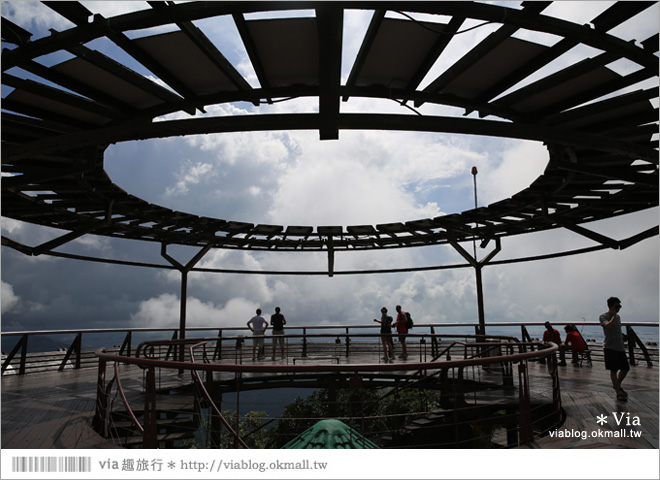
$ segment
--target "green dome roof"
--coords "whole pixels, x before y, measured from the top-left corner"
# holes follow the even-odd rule
[[[288,449],[372,449],[379,448],[377,445],[341,421],[333,419],[326,419],[320,421],[286,444],[281,448]]]

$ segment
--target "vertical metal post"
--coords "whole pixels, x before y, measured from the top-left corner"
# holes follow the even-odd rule
[[[218,333],[218,339],[216,345],[216,346],[213,357],[213,361],[222,359],[222,337],[223,331],[221,328]]]
[[[636,366],[634,350],[635,350],[635,334],[631,326],[626,326],[627,341],[628,345],[629,361],[631,366]]]
[[[180,312],[180,322],[179,329],[180,333],[179,337],[181,340],[185,339],[186,321],[187,286],[187,275],[193,268],[213,246],[214,244],[213,238],[185,265],[183,265],[167,253],[167,246],[164,242],[161,246],[161,256],[170,262],[176,269],[180,271],[182,276],[181,285]],[[179,361],[183,362],[184,360],[185,351],[182,346],[178,355]]]
[[[97,379],[97,389],[95,413],[92,424],[95,431],[107,438],[108,434],[107,429],[107,396],[105,390],[106,364],[106,360],[102,358],[99,358],[99,363]]]
[[[22,347],[20,359],[19,375],[24,375],[26,372],[26,361],[27,357],[28,339],[28,334],[24,334],[22,337],[21,342]]]
[[[239,444],[240,426],[240,388],[242,379],[242,375],[240,371],[235,372],[236,386],[236,415],[235,430],[236,434],[234,437],[234,449],[238,448]]]
[[[185,340],[186,322],[187,300],[187,286],[188,272],[184,270],[185,271],[181,271],[181,286],[180,309],[179,337],[181,340]],[[178,352],[178,358],[180,362],[184,362],[185,358],[185,350],[182,343]]]
[[[473,166],[471,172],[473,176],[474,188],[474,199],[475,211],[478,207],[477,196],[477,175],[478,171],[476,166]],[[473,249],[475,261],[477,259],[476,246],[476,240],[477,239],[473,238]],[[475,223],[475,228],[477,225],[475,221]]]
[[[529,381],[527,369],[527,362],[523,361],[518,364],[519,382],[519,444],[524,444],[533,441],[533,432],[531,412],[529,385]]]
[[[156,389],[155,378],[155,368],[152,366],[147,369],[146,374],[145,397],[144,422],[143,441],[143,448],[158,448],[157,429]]]

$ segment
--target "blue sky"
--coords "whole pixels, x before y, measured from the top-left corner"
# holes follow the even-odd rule
[[[509,197],[530,184],[544,170],[548,156],[543,144],[481,137],[405,132],[343,131],[338,141],[318,141],[318,132],[271,132],[198,136],[116,144],[106,150],[105,167],[112,179],[125,190],[150,202],[186,212],[232,220],[288,225],[341,225],[374,224],[433,217],[474,207],[472,165],[478,166],[478,198],[480,207]],[[209,273],[191,273],[188,290],[188,324],[192,326],[243,326],[258,306],[269,314],[279,304],[291,325],[330,324],[371,324],[383,304],[392,310],[399,303],[412,312],[416,322],[477,322],[474,273],[470,268],[401,274],[326,277],[252,276]],[[28,257],[3,246],[2,253],[2,330],[126,327],[174,327],[178,325],[180,276],[177,272],[80,262],[46,256]],[[596,321],[611,294],[623,300],[622,319],[630,321],[658,322],[658,237],[654,237],[628,249],[513,265],[488,267],[483,271],[487,321]],[[341,253],[336,256],[336,271],[464,263],[450,245],[388,252]],[[261,270],[321,270],[326,268],[326,255],[257,253],[213,250],[203,258],[198,267]],[[593,246],[593,242],[571,232],[559,230],[504,239],[497,260]],[[159,245],[87,236],[58,250],[107,258],[162,263]],[[37,2],[2,2],[2,13],[39,37],[47,34],[46,27],[64,30],[72,25]],[[253,86],[258,84],[230,19],[198,21],[199,28],[222,47],[225,55]],[[658,224],[658,210],[652,210],[587,226],[591,229],[620,240]],[[2,218],[3,235],[34,247],[62,233]],[[425,82],[433,80],[448,64],[496,28],[488,24],[459,36],[451,49],[438,60]],[[613,2],[558,2],[545,12],[584,24]],[[346,16],[344,73],[346,77],[370,18],[363,11]],[[643,40],[658,30],[658,6],[613,31],[627,40]],[[355,99],[342,103],[341,110],[416,114],[392,101]],[[145,2],[82,2],[91,10],[108,16],[134,9],[148,8]],[[316,101],[313,97],[259,107],[260,113],[316,111]],[[208,115],[243,115],[256,111],[251,104],[239,103],[207,107]],[[88,46],[127,62],[142,74],[151,75],[106,42],[96,41]],[[552,68],[559,69],[590,53],[580,49],[566,53]],[[532,33],[520,33],[522,39],[552,44],[556,39]],[[197,251],[172,247],[172,251],[184,264]],[[420,114],[445,114],[449,108],[423,105]],[[67,56],[53,55],[40,60],[47,64],[64,61]],[[631,66],[619,61],[609,67],[623,72]],[[162,30],[132,33],[140,37]],[[187,118],[186,113],[167,118]],[[11,74],[27,76],[16,69]]]

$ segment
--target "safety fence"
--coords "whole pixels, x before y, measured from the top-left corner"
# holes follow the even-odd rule
[[[514,338],[499,336],[475,336],[466,340],[431,336],[429,353],[424,357],[423,346],[415,354],[423,358],[393,363],[378,362],[375,342],[368,353],[351,352],[336,362],[318,353],[317,345],[328,349],[327,335],[308,335],[306,339],[309,358],[316,358],[315,362],[244,362],[228,359],[220,363],[213,360],[219,339],[196,339],[147,341],[139,345],[133,357],[97,350],[99,361],[97,400],[94,425],[98,432],[124,446],[156,447],[276,448],[322,418],[340,419],[382,448],[462,448],[486,445],[508,447],[524,444],[562,423],[562,415],[556,356],[558,345],[544,346],[538,342],[521,342]],[[296,416],[251,418],[238,414],[240,394],[248,389],[261,389],[265,392],[284,386],[324,388],[329,397],[320,402],[323,415],[309,416],[302,409]],[[389,399],[409,396],[423,399],[405,411],[383,412],[380,408]],[[121,379],[123,370],[131,367],[141,369],[144,377],[127,393]],[[527,362],[548,359],[545,375],[530,377]],[[233,417],[221,408],[223,394],[235,394],[237,408]],[[192,380],[172,388],[171,379],[187,377],[189,371]],[[183,361],[171,359],[173,352],[187,351]],[[107,364],[114,365],[114,377],[106,381]]]

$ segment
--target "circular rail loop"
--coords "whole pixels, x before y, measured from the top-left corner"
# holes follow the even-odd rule
[[[470,366],[499,364],[507,362],[515,363],[526,360],[543,358],[559,350],[559,346],[552,344],[546,348],[535,351],[488,357],[457,360],[428,362],[412,362],[389,364],[366,363],[362,364],[325,364],[257,365],[226,363],[199,363],[141,358],[106,353],[103,347],[95,351],[96,356],[107,361],[135,365],[141,368],[163,368],[183,370],[193,370],[219,372],[271,373],[322,372],[375,372],[412,371],[469,367]],[[525,345],[545,346],[539,342],[532,342]],[[514,346],[519,344],[506,343],[507,346]]]
[[[106,18],[75,2],[49,2],[48,6],[77,25],[30,42],[30,33],[3,18],[3,42],[12,47],[2,50],[3,87],[14,89],[2,101],[2,216],[71,232],[55,243],[32,248],[2,237],[3,244],[36,256],[84,234],[200,247],[287,252],[340,251],[402,248],[496,239],[562,227],[577,230],[579,224],[644,210],[658,205],[658,114],[651,101],[657,101],[658,89],[634,89],[638,83],[658,78],[657,37],[630,43],[609,33],[614,27],[652,6],[654,2],[618,2],[585,26],[543,14],[549,2],[527,2],[520,8],[471,2],[346,2],[194,2],[182,4],[155,3],[146,10]],[[358,129],[413,131],[492,136],[540,141],[548,147],[549,161],[543,174],[527,188],[512,197],[484,207],[450,215],[378,225],[320,226],[268,225],[199,216],[150,204],[115,185],[104,170],[104,152],[111,143],[196,134],[317,129],[321,140],[337,139],[342,131]],[[252,87],[222,54],[229,47],[213,43],[192,21],[228,16],[235,23],[260,84]],[[340,104],[353,98],[390,99],[410,108],[430,104],[458,107],[479,117],[341,113]],[[497,27],[491,34],[422,89],[418,86],[441,55],[473,20]],[[369,10],[373,17],[347,81],[341,82],[342,34],[345,14],[350,9]],[[113,42],[166,83],[168,90],[122,63],[85,45],[99,39]],[[296,97],[318,97],[319,113],[262,114],[259,106]],[[588,46],[600,53],[535,80],[525,81],[569,49]],[[254,115],[191,118],[207,106],[243,101],[254,104]],[[514,38],[518,30],[552,34],[560,40],[550,47]],[[622,241],[600,239],[607,248],[622,248],[659,233],[656,227]],[[427,55],[415,58],[406,52],[383,59],[378,52],[403,44]],[[63,50],[74,56],[61,64],[45,66],[35,59]],[[173,32],[131,40],[126,32],[165,26]],[[295,43],[310,46],[305,59],[291,54],[281,31],[287,31]],[[635,66],[633,74],[618,74],[607,65],[623,59]],[[254,21],[248,14],[273,10],[285,17]],[[287,12],[304,8],[315,11],[310,18],[286,17]],[[190,115],[185,119],[153,121],[166,114]],[[184,53],[164,58],[169,45],[175,45]],[[37,76],[29,81],[14,73],[14,67]],[[413,20],[415,14],[436,14],[437,20]]]

